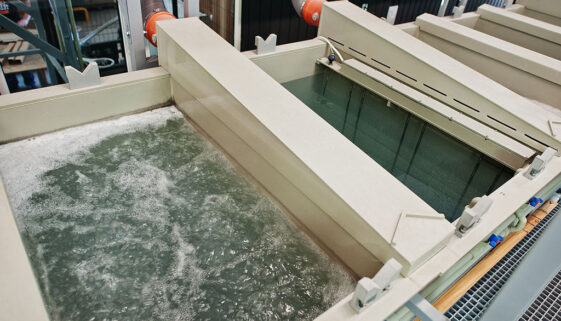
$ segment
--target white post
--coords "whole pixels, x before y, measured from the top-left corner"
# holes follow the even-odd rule
[[[239,51],[241,51],[241,40],[242,18],[242,0],[235,0],[234,5],[234,47]]]
[[[199,0],[184,0],[184,17],[199,17],[200,13],[199,6]]]
[[[10,94],[9,88],[6,81],[2,68],[0,68],[0,95],[5,95]]]
[[[443,17],[445,15],[447,7],[448,7],[449,1],[450,0],[442,0],[441,3],[438,13],[439,18],[440,17]]]
[[[461,17],[465,10],[465,6],[455,6],[453,10],[453,17],[456,18],[457,18]]]
[[[398,10],[398,5],[393,5],[395,6],[390,6],[388,9],[387,18],[386,16],[386,21],[391,24],[394,25]]]

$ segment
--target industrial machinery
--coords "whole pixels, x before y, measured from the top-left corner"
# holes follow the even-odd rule
[[[159,20],[149,39],[158,44],[158,67],[99,79],[94,65],[82,75],[69,69],[70,84],[0,97],[0,142],[7,143],[113,117],[174,104],[194,126],[232,161],[249,180],[268,194],[288,215],[357,280],[356,290],[316,318],[322,320],[447,320],[444,314],[469,290],[460,277],[481,271],[478,263],[502,257],[539,223],[552,219],[561,183],[559,92],[561,65],[553,53],[532,51],[536,42],[547,41],[554,49],[561,34],[553,25],[561,15],[542,8],[557,8],[554,1],[525,1],[527,6],[517,5],[507,9],[483,7],[476,13],[453,18],[422,15],[413,24],[394,26],[345,1],[323,2],[319,19],[314,19],[315,9],[310,16],[312,24],[319,20],[318,38],[276,47],[268,42],[267,49],[241,53],[196,18]],[[4,258],[0,276],[0,310],[13,320],[45,320],[49,319],[24,249],[4,187],[0,184],[0,257]],[[526,38],[510,41],[508,28],[530,30]],[[502,34],[493,34],[483,25],[493,23],[504,25]]]

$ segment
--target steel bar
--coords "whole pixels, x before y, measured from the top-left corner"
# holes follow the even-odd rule
[[[74,13],[71,0],[66,0],[66,10],[70,21],[70,25],[72,32],[72,36],[75,50],[80,68],[80,70],[84,70],[84,63],[81,50],[81,46],[80,46],[78,33],[74,16]]]
[[[9,19],[3,15],[0,15],[0,26],[13,33],[40,49],[57,59],[63,62],[67,62],[67,57],[59,50],[48,43],[38,38],[30,32],[20,27],[14,22]]]
[[[102,31],[104,30],[115,23],[119,22],[119,18],[118,16],[106,22],[99,27],[94,30],[82,39],[80,41],[80,46],[84,46],[87,42],[93,38]]]
[[[58,27],[60,31],[63,43],[65,54],[68,58],[66,60],[66,64],[71,66],[79,70],[80,68],[77,54],[74,45],[72,34],[73,34],[70,25],[70,21],[69,21],[64,0],[50,0],[51,5]]]
[[[50,61],[54,68],[57,72],[59,76],[63,79],[64,82],[68,82],[68,80],[64,69],[57,60],[52,57],[52,56],[47,54],[46,56],[49,61]]]
[[[12,52],[0,53],[0,58],[11,57],[26,55],[38,54],[42,53],[40,49],[30,49],[28,50]]]
[[[44,22],[41,14],[39,5],[38,0],[30,0],[30,9],[29,13],[30,13],[33,19],[37,29],[39,38],[40,39],[46,42],[48,41],[47,38]],[[49,75],[49,79],[51,84],[58,84],[58,79],[56,75],[56,71],[54,67],[50,61],[47,57],[47,54],[43,53],[42,52],[42,56],[47,65],[47,71]]]

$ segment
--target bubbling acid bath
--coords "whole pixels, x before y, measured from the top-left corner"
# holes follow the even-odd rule
[[[353,279],[289,221],[276,205],[243,178],[222,154],[197,133],[173,106],[117,119],[86,125],[0,146],[0,169],[19,229],[52,320],[311,320],[353,290]]]

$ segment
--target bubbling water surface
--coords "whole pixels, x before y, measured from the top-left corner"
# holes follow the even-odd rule
[[[173,106],[144,113],[78,127],[18,142],[0,146],[0,169],[16,218],[52,320],[311,320],[353,290],[352,278],[336,264],[291,223],[277,207],[236,172],[226,158],[194,130]]]

